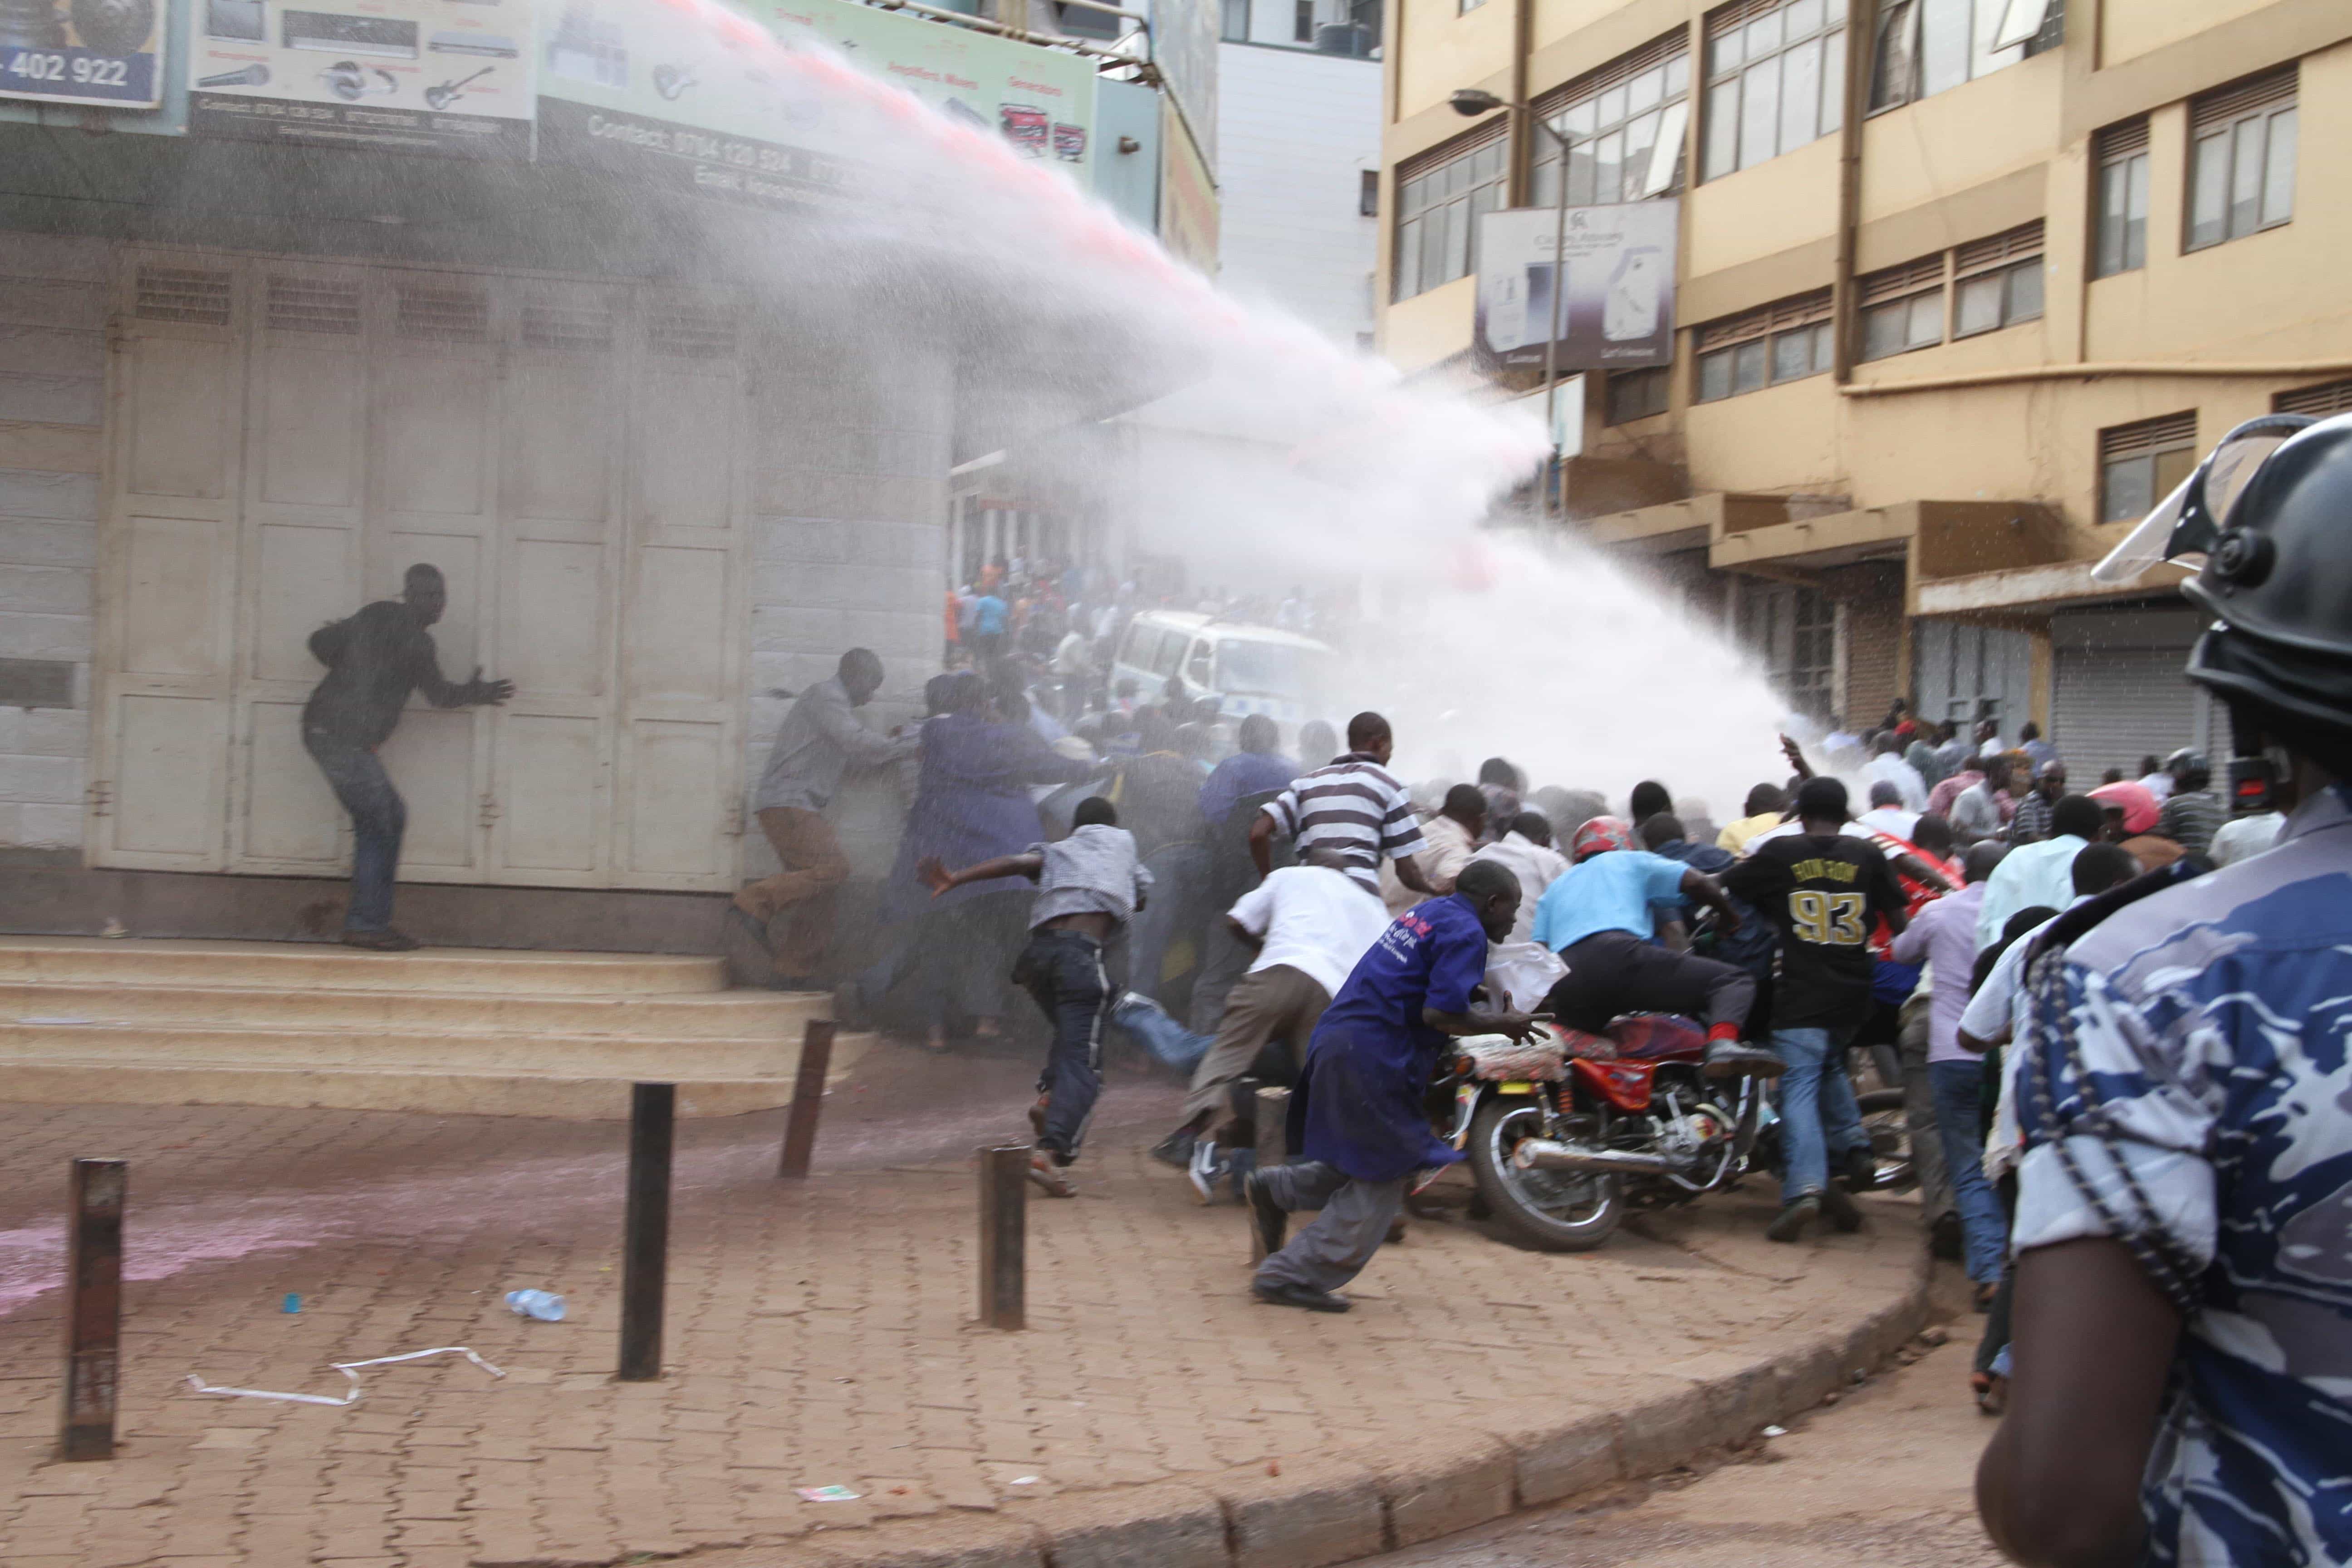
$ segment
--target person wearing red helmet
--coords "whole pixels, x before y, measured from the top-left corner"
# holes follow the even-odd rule
[[[1701,1019],[1707,1027],[1709,1044],[1704,1070],[1711,1077],[1772,1076],[1782,1070],[1779,1058],[1740,1043],[1739,1033],[1754,997],[1755,983],[1746,972],[1733,965],[1674,951],[1657,942],[1654,905],[1686,898],[1714,908],[1727,930],[1737,930],[1741,918],[1715,879],[1674,859],[1636,847],[1632,827],[1620,818],[1601,816],[1586,821],[1571,837],[1571,868],[1551,884],[1538,902],[1531,938],[1561,955],[1570,971],[1547,997],[1546,1009],[1569,1027],[1598,1034],[1619,1014],[1639,1011],[1676,1012]]]

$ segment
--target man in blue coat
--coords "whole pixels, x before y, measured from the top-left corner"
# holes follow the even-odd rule
[[[1338,1313],[1352,1304],[1335,1291],[1361,1271],[1386,1236],[1414,1172],[1459,1161],[1461,1155],[1433,1132],[1424,1100],[1447,1036],[1499,1034],[1523,1040],[1533,1026],[1528,1015],[1473,1010],[1473,993],[1485,979],[1488,942],[1508,936],[1521,895],[1516,876],[1499,862],[1474,859],[1463,868],[1453,894],[1422,902],[1400,916],[1362,957],[1318,1024],[1289,1110],[1288,1136],[1297,1159],[1251,1173],[1244,1187],[1267,1257],[1254,1278],[1253,1293],[1265,1303]],[[1318,1217],[1285,1246],[1288,1213],[1319,1208]]]

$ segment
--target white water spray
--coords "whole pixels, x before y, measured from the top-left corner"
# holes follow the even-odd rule
[[[1408,776],[1500,753],[1519,763],[1534,783],[1599,788],[1619,799],[1634,780],[1654,776],[1728,815],[1750,784],[1784,772],[1773,737],[1783,705],[1749,662],[1721,637],[1588,547],[1497,532],[1484,526],[1495,501],[1540,463],[1546,445],[1537,419],[1403,377],[1385,362],[1339,347],[1282,310],[1226,297],[1054,170],[1028,160],[992,132],[953,120],[824,51],[788,47],[709,0],[662,0],[758,58],[801,122],[819,121],[827,142],[856,148],[861,179],[853,203],[824,216],[774,263],[823,286],[848,270],[906,303],[908,319],[952,317],[963,354],[1029,366],[1115,356],[1131,381],[1111,406],[1091,406],[1084,375],[1006,377],[1031,407],[997,412],[1002,424],[1045,437],[1058,426],[1117,414],[1145,392],[1171,394],[1203,426],[1255,437],[1181,444],[1182,460],[1136,471],[1130,447],[1066,443],[1071,476],[1130,496],[1150,535],[1219,565],[1217,580],[1276,595],[1291,581],[1362,574],[1380,606],[1350,651],[1339,709],[1379,708],[1394,721]],[[1079,473],[1123,458],[1128,471]]]

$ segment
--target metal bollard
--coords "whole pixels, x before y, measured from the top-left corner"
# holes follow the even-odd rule
[[[1034,1151],[1026,1145],[982,1148],[978,1152],[980,1212],[980,1319],[982,1325],[1012,1331],[1025,1329],[1025,1210],[1028,1164]]]
[[[118,1159],[75,1158],[70,1167],[66,1315],[66,1374],[58,1456],[68,1461],[109,1459],[113,1458],[120,1367],[121,1237],[127,1186],[127,1162]]]
[[[778,1173],[782,1179],[802,1179],[807,1176],[821,1110],[836,1025],[831,1020],[812,1020],[806,1025]]]
[[[1261,1088],[1255,1091],[1256,1167],[1260,1172],[1285,1163],[1288,1156],[1286,1131],[1287,1104],[1291,1091],[1282,1088]],[[1248,1226],[1251,1264],[1262,1262],[1266,1255],[1261,1244],[1257,1226],[1254,1220]]]
[[[623,1297],[618,1378],[624,1381],[656,1381],[661,1374],[667,1237],[674,1138],[675,1085],[665,1083],[639,1083],[633,1086],[627,1194],[625,1226]]]

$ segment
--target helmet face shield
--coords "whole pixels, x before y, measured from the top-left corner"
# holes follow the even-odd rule
[[[2246,421],[2231,430],[2190,476],[2160,501],[2092,571],[2093,581],[2112,586],[2135,582],[2153,566],[2165,561],[2197,568],[2225,528],[2231,510],[2265,460],[2292,437],[2317,421],[2302,415],[2271,415]]]

